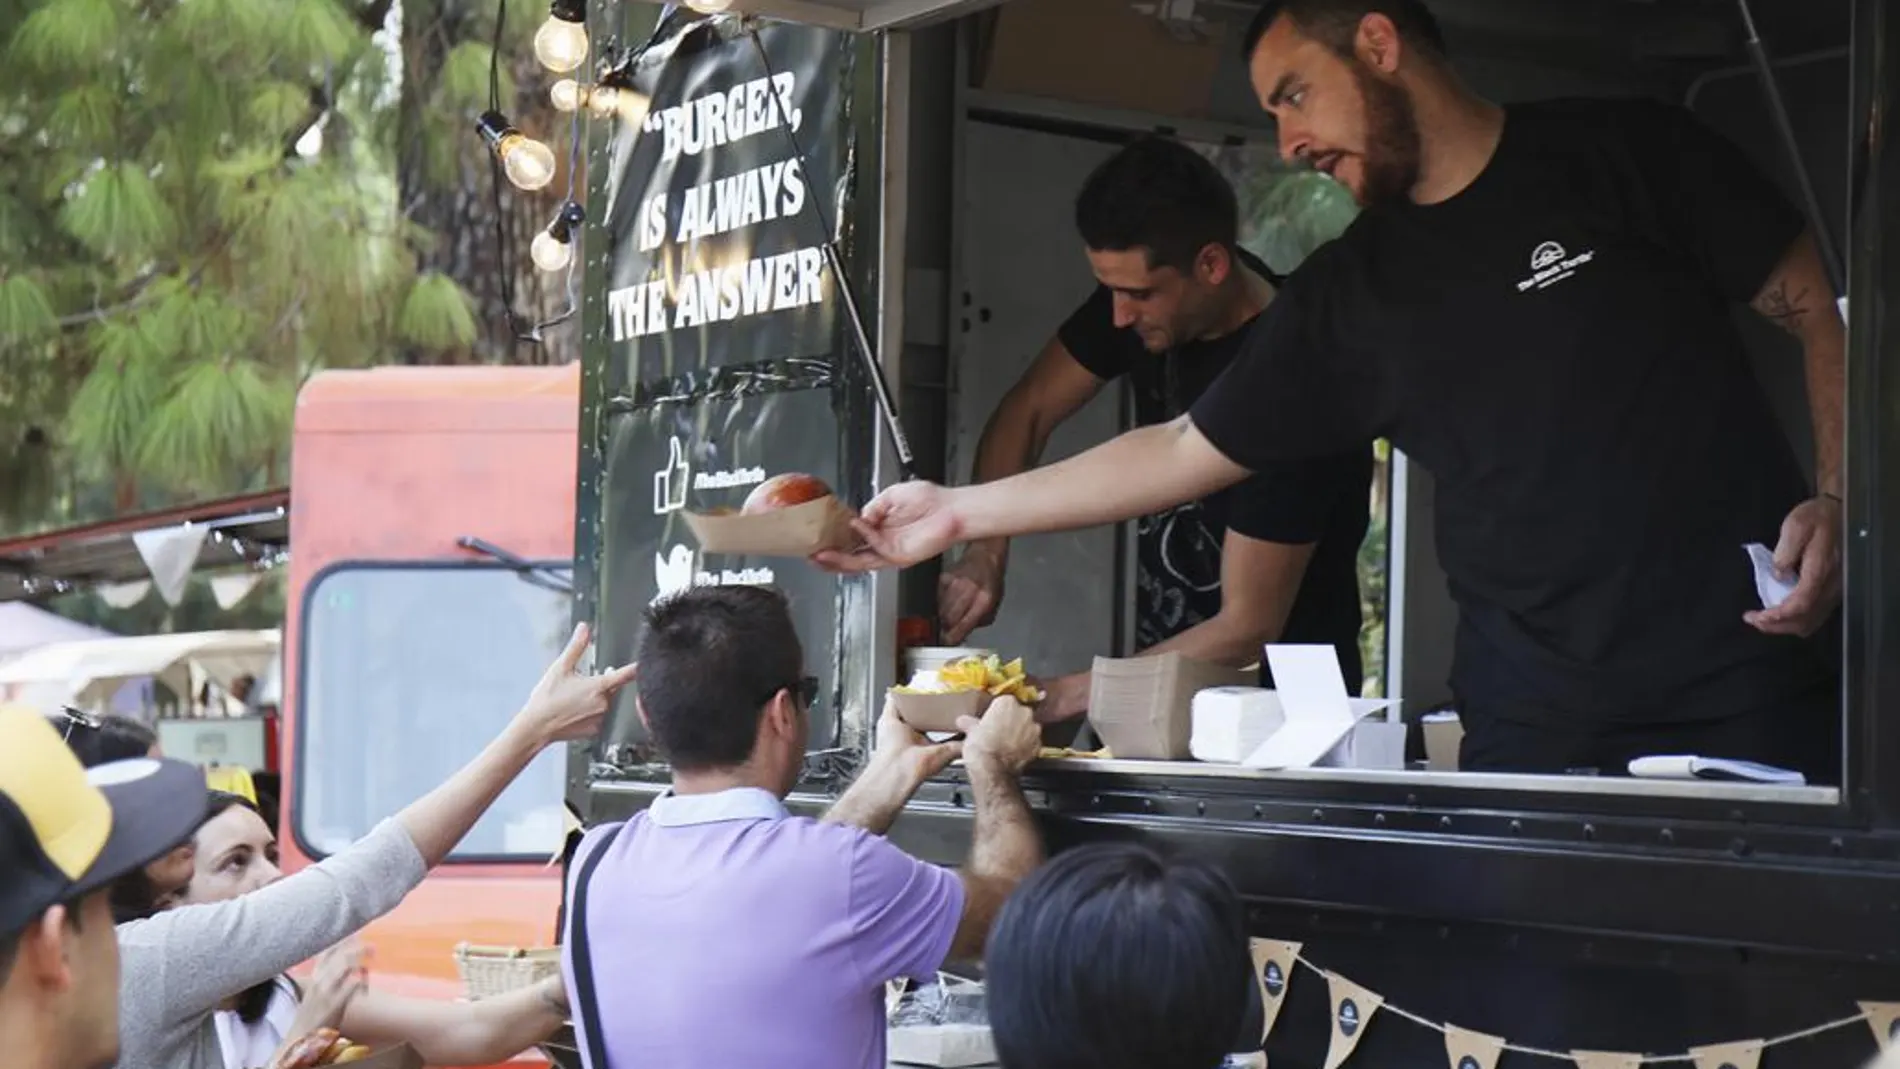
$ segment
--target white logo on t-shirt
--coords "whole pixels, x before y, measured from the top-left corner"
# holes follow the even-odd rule
[[[1571,256],[1561,244],[1554,241],[1544,241],[1535,247],[1530,257],[1531,275],[1517,282],[1518,292],[1544,289],[1573,275],[1579,267],[1592,261],[1594,257],[1594,251],[1589,249]]]

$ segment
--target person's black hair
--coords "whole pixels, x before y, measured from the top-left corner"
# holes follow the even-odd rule
[[[141,867],[114,880],[111,886],[111,900],[115,925],[149,918],[159,911],[162,894]],[[197,827],[201,828],[206,823],[230,808],[239,807],[258,812],[257,806],[243,796],[228,792],[213,790],[207,792],[206,812]]]
[[[1283,15],[1289,18],[1302,33],[1343,55],[1351,55],[1358,26],[1367,14],[1381,13],[1392,21],[1402,42],[1440,58],[1447,56],[1447,48],[1436,18],[1421,0],[1264,0],[1242,36],[1241,58],[1250,62],[1257,47],[1276,19]]]
[[[995,1045],[1003,1069],[1216,1069],[1235,1047],[1249,1008],[1252,971],[1244,909],[1230,881],[1206,864],[1165,856],[1142,844],[1108,844],[1079,847],[1060,854],[1022,883],[1005,904],[989,937],[985,971],[987,1006]]]
[[[653,739],[662,756],[678,771],[699,771],[739,766],[752,755],[763,708],[780,691],[801,689],[803,651],[784,595],[761,585],[696,586],[655,602],[645,613],[645,631],[638,648],[637,694]]]
[[[66,711],[54,720],[54,725],[65,737],[68,746],[87,768],[115,761],[147,757],[157,741],[156,735],[150,727],[129,718],[117,715],[93,716]]]
[[[1232,250],[1238,239],[1238,203],[1232,187],[1211,161],[1177,140],[1148,134],[1133,141],[1095,168],[1084,182],[1075,200],[1075,224],[1085,246],[1093,251],[1147,250],[1149,268],[1169,267],[1186,272],[1207,244],[1220,244]]]

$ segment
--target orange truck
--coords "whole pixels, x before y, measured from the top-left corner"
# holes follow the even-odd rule
[[[284,646],[283,785],[279,832],[285,868],[292,871],[342,848],[452,773],[500,731],[562,645],[570,629],[579,375],[569,367],[387,367],[316,374],[301,391],[295,414],[290,525],[292,546]],[[394,911],[365,930],[375,982],[396,993],[453,1000],[465,994],[453,954],[457,945],[550,946],[561,893],[559,865],[549,863],[562,845],[566,754],[557,747],[543,754],[503,795],[452,856]],[[514,1064],[546,1064],[540,1055],[522,1055]]]

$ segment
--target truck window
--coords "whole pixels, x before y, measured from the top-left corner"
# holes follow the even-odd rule
[[[569,636],[571,608],[567,596],[534,584],[503,566],[373,565],[343,567],[320,576],[305,597],[296,726],[297,748],[293,825],[302,845],[315,857],[335,853],[451,775],[502,730]],[[541,753],[475,826],[451,858],[548,858],[561,844],[565,752],[557,746]]]

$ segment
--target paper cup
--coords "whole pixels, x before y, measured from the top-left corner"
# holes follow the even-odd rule
[[[805,557],[824,549],[850,549],[857,539],[849,524],[855,514],[840,503],[835,496],[828,496],[798,505],[759,514],[704,514],[685,511],[684,518],[704,553],[790,557]]]
[[[1431,771],[1457,771],[1459,767],[1459,752],[1464,733],[1459,715],[1449,712],[1426,714],[1420,721],[1428,767]]]

